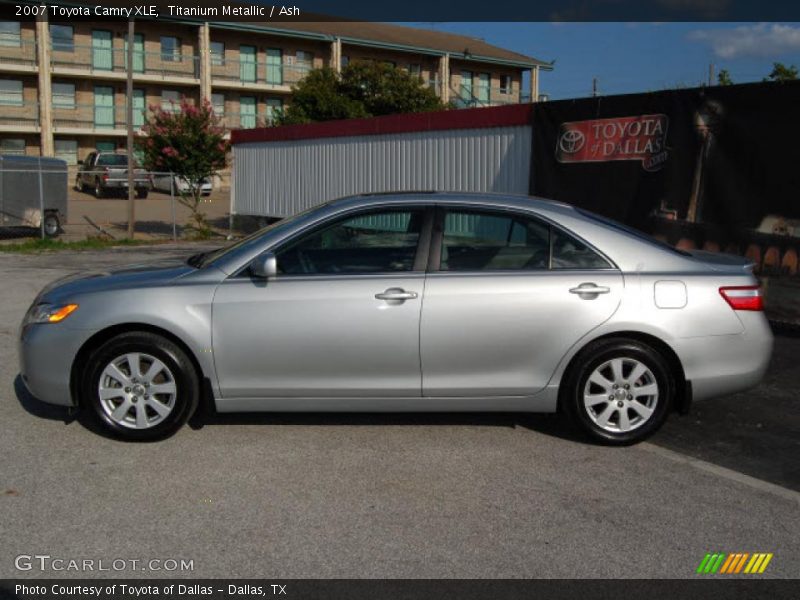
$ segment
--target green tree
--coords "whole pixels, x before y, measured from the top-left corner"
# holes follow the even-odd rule
[[[718,74],[718,85],[723,86],[733,85],[735,83],[732,79],[728,70],[722,68]]]
[[[226,166],[229,144],[224,137],[224,130],[214,112],[211,104],[207,101],[196,107],[182,98],[180,104],[166,111],[157,106],[151,106],[152,115],[142,129],[146,135],[137,139],[137,146],[143,157],[143,166],[149,170],[159,172],[169,172],[188,183],[187,189],[178,190],[178,201],[191,210],[192,220],[190,226],[198,237],[209,237],[211,231],[204,214],[200,209],[202,180],[213,176]]]
[[[798,78],[798,68],[794,65],[787,66],[782,63],[776,62],[773,65],[773,69],[769,75],[764,81],[770,81],[777,82],[797,80]]]
[[[294,87],[292,102],[278,119],[278,124],[292,124],[403,113],[440,110],[445,108],[432,89],[424,85],[421,79],[389,65],[373,62],[356,62],[345,67],[340,74],[327,67],[313,71]]]

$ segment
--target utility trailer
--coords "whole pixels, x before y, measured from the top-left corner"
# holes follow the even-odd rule
[[[61,231],[61,224],[67,220],[67,205],[68,177],[66,161],[54,158],[5,155],[0,155],[0,229],[11,228],[37,228],[49,237],[57,236]]]

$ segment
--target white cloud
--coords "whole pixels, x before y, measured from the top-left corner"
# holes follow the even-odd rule
[[[782,24],[770,24],[762,23],[755,25],[744,25],[728,29],[716,29],[696,30],[688,33],[688,39],[710,45],[715,55],[720,58],[729,59],[744,57],[770,57],[800,51],[800,28]]]

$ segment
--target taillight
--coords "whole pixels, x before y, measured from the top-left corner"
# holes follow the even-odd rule
[[[751,286],[738,286],[722,287],[718,289],[721,295],[734,310],[749,311],[763,311],[764,307],[762,292],[759,285]]]

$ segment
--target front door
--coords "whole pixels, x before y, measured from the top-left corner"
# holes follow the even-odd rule
[[[113,70],[113,41],[111,32],[103,30],[92,30],[92,68],[102,70]]]
[[[133,61],[133,71],[137,73],[142,73],[145,69],[144,34],[134,34]],[[126,35],[124,46],[124,61],[127,66],[127,37]]]
[[[420,397],[419,324],[425,278],[424,259],[418,252],[425,210],[413,208],[398,210],[381,209],[339,218],[335,222],[296,236],[276,249],[278,276],[268,281],[253,278],[246,272],[230,278],[220,285],[214,297],[212,329],[214,358],[222,399],[361,397]]]
[[[145,97],[145,93],[143,89],[134,89],[132,101],[133,103],[133,124],[134,128],[141,128],[145,122],[146,106]]]
[[[442,230],[441,241],[435,239],[431,249],[432,265],[427,279],[421,325],[421,359],[423,375],[423,395],[432,397],[507,396],[529,396],[545,387],[563,356],[582,337],[609,318],[615,311],[620,301],[623,285],[622,275],[604,258],[573,236],[532,216],[508,212],[478,212],[468,209],[451,209],[440,216],[437,231]]]
[[[240,81],[245,82],[256,82],[256,46],[240,45]]]
[[[268,48],[266,51],[266,82],[269,84],[280,85],[283,83],[282,68],[282,49]]]
[[[240,96],[239,103],[240,101],[240,119],[239,128],[255,128],[257,124],[257,111],[256,98],[251,96]]]
[[[108,86],[95,86],[94,91],[94,124],[96,128],[113,128],[115,125],[114,112],[114,91],[112,87]]]

